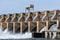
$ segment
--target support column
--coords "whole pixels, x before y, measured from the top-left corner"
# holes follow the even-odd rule
[[[37,21],[37,32],[39,32],[39,21]]]
[[[37,17],[39,15],[37,11],[36,14]]]
[[[15,33],[15,22],[13,22],[13,33]]]
[[[15,16],[16,18],[16,14],[14,14],[14,18],[13,21],[15,22],[16,21]]]
[[[57,20],[57,27],[59,27],[59,20]]]
[[[50,39],[52,35],[50,31],[49,33],[49,37]]]
[[[22,32],[22,22],[20,22],[20,32]]]
[[[30,22],[28,22],[28,32],[30,32]]]
[[[23,16],[22,12],[21,14],[21,18]]]
[[[47,20],[46,22],[46,31],[48,31],[48,24],[49,24]],[[48,36],[48,32],[45,32],[45,38],[49,38],[46,36]]]
[[[28,14],[28,17],[30,17],[30,11]]]

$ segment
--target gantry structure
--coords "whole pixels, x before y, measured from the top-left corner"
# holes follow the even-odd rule
[[[59,25],[60,27],[59,23],[60,25],[60,10],[48,10],[46,11],[30,12],[20,13],[8,14],[4,14],[0,15],[0,29],[1,27],[3,31],[6,29],[8,29],[8,31],[12,31],[13,33],[22,32],[38,32],[36,33],[40,32],[40,30],[44,27],[46,27],[46,31],[49,31],[49,27],[50,29],[51,25],[56,24],[58,25],[56,27],[59,29],[60,29]]]

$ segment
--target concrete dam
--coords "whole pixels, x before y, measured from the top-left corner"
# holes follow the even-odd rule
[[[49,38],[47,37],[51,38],[52,36],[52,32],[54,34],[55,32],[55,35],[53,35],[53,38],[57,37],[60,38],[60,32],[59,34],[60,30],[60,10],[46,10],[48,11],[44,11],[30,12],[20,13],[8,14],[4,14],[0,15],[0,29],[1,27],[3,32],[6,28],[9,32],[10,31],[13,33],[23,33],[27,32],[38,33],[42,33],[43,32],[42,29],[45,28],[44,33],[45,31],[45,38]],[[52,25],[53,25],[56,24],[56,28],[58,29],[55,30],[48,30],[50,29]],[[54,29],[54,28],[53,27],[53,29]],[[34,34],[33,33],[33,35],[34,35]]]

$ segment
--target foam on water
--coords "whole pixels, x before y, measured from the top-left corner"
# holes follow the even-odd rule
[[[0,30],[0,39],[22,39],[23,37],[23,39],[27,38],[31,38],[32,37],[32,33],[27,32],[22,34],[22,33],[13,34],[9,34],[11,33],[7,31],[7,29],[4,30],[6,31],[2,31],[1,27]]]
[[[23,34],[1,34],[0,36],[0,40],[1,38],[4,39],[13,39],[11,38],[16,39],[27,38],[31,38],[31,33],[27,33]]]

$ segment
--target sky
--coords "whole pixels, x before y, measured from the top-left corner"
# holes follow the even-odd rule
[[[25,12],[25,6],[28,4],[33,4],[34,6],[34,11],[40,11],[49,10],[60,9],[60,0],[0,0],[0,14],[11,14],[16,13]]]

